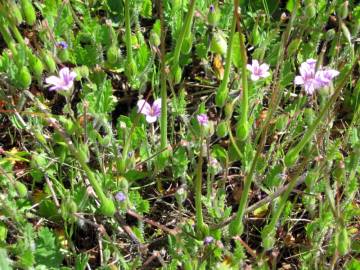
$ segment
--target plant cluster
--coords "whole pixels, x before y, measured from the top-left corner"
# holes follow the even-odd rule
[[[220,269],[360,269],[360,207],[359,200],[360,150],[360,7],[355,1],[295,0],[281,1],[259,0],[197,0],[142,0],[7,0],[0,3],[0,269]]]

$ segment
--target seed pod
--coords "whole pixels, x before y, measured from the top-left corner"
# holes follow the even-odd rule
[[[315,3],[308,3],[310,4],[306,5],[305,9],[305,13],[306,17],[310,19],[316,16],[316,8],[314,4]]]
[[[220,87],[216,94],[215,98],[215,102],[218,107],[222,107],[224,106],[226,101],[228,97],[229,91],[227,87],[221,89],[220,90]]]
[[[251,34],[252,40],[252,45],[257,46],[260,42],[260,33],[258,27],[258,25],[255,25]]]
[[[219,53],[217,54],[225,55],[227,50],[227,43],[223,35],[224,34],[218,33],[220,32],[215,32],[212,38],[210,46],[210,50],[214,53]]]
[[[129,63],[127,60],[127,65],[125,69],[125,73],[129,79],[130,78],[133,77],[136,73],[137,75],[137,66],[134,60],[132,58]]]
[[[234,108],[233,109],[233,104],[232,102],[228,102],[228,104],[227,102],[224,108],[225,118],[226,120],[230,120],[232,117],[233,112]]]
[[[25,66],[24,66],[19,70],[18,77],[18,81],[21,88],[25,89],[29,87],[31,83],[31,76],[29,71],[27,67]]]
[[[249,126],[247,121],[244,122],[242,119],[240,119],[236,127],[236,133],[238,138],[242,141],[246,140],[249,134]]]
[[[31,56],[29,56],[29,64],[32,73],[36,78],[40,78],[42,75],[44,68],[42,61],[37,57],[36,56],[31,54]]]
[[[116,45],[111,45],[107,51],[106,54],[108,63],[112,65],[116,64],[118,62],[119,58],[119,50]]]
[[[160,45],[161,41],[159,36],[155,31],[151,31],[150,36],[150,44],[153,46],[158,47]]]
[[[100,202],[101,206],[99,210],[103,215],[111,217],[115,214],[116,209],[114,204],[112,200],[110,199],[106,199]]]
[[[25,198],[26,197],[28,192],[27,188],[23,183],[19,181],[15,181],[15,187],[19,197],[21,198]]]
[[[188,37],[184,38],[184,40],[181,48],[181,52],[186,55],[190,53],[192,48],[192,37],[191,32]]]
[[[175,85],[176,84],[180,83],[180,82],[182,78],[182,71],[179,65],[176,65],[172,67],[171,71],[172,79]]]
[[[36,15],[35,10],[30,0],[21,0],[21,2],[22,10],[25,16],[26,23],[32,26],[35,23],[36,19]]]
[[[228,122],[223,120],[223,121],[220,122],[217,127],[216,132],[217,136],[221,138],[222,138],[228,135],[228,131],[229,127],[228,126]]]
[[[50,73],[54,73],[56,70],[56,64],[50,52],[48,51],[43,51],[42,54],[43,62],[44,60],[47,69]]]
[[[9,10],[11,10],[10,14],[9,12],[9,17],[12,22],[13,23],[17,25],[21,24],[23,20],[23,18],[21,12],[16,3],[12,1],[8,1],[9,6]]]
[[[58,52],[58,57],[63,63],[69,61],[69,51],[66,49],[60,49]]]

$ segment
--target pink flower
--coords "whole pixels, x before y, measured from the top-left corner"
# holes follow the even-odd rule
[[[146,117],[146,121],[149,123],[154,123],[160,115],[161,113],[161,99],[157,99],[154,101],[152,106],[147,102],[143,99],[142,99],[137,102],[138,112],[144,114]]]
[[[251,73],[251,80],[256,81],[260,79],[261,78],[265,78],[269,76],[271,74],[267,71],[269,70],[269,65],[268,65],[265,63],[264,63],[260,65],[259,64],[258,60],[252,60],[252,64],[247,64],[247,68]]]
[[[305,92],[310,95],[314,93],[315,90],[319,88],[319,84],[317,80],[315,78],[315,74],[316,60],[312,59],[308,59],[306,62],[302,63],[299,69],[300,75],[301,76],[296,76],[294,81],[296,85],[303,85],[304,87]]]
[[[317,72],[316,69],[316,59],[308,59],[306,62],[302,63],[299,69],[300,75],[295,77],[294,83],[297,85],[303,85],[304,89],[307,94],[312,95],[314,92],[316,90],[323,87],[329,86],[334,78],[339,75],[338,71],[331,69],[324,69],[320,68]]]
[[[320,71],[316,73],[316,78],[319,84],[323,87],[329,86],[334,78],[339,75],[339,71],[332,69],[323,69],[325,70],[320,70]]]
[[[49,90],[53,91],[57,91],[64,90],[66,91],[71,89],[73,86],[73,82],[75,78],[77,75],[73,70],[71,73],[68,67],[63,67],[59,72],[59,77],[55,76],[51,76],[46,78],[45,81],[47,84],[52,85]]]
[[[205,126],[208,124],[208,116],[205,114],[199,114],[198,116],[197,114],[197,119],[200,125]]]

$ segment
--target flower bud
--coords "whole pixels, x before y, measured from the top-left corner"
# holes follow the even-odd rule
[[[22,15],[19,8],[18,7],[16,3],[12,1],[8,1],[9,9],[12,11],[9,13],[9,17],[11,21],[11,23],[15,23],[13,24],[18,25],[22,23],[23,19]]]
[[[238,138],[242,141],[246,140],[249,134],[249,125],[247,121],[243,121],[240,119],[237,124],[236,129],[236,133]]]
[[[215,98],[215,102],[218,107],[222,107],[224,106],[226,101],[228,97],[229,91],[227,87],[223,88],[219,88],[216,94]]]
[[[22,10],[25,16],[26,23],[32,26],[35,23],[36,19],[36,15],[35,10],[31,2],[32,1],[26,0],[21,0],[21,2]]]
[[[174,83],[175,84],[176,84],[180,83],[182,75],[182,71],[179,65],[178,64],[174,66],[173,66],[171,70],[172,79]]]
[[[192,35],[191,33],[187,36],[189,37],[185,37],[181,48],[181,52],[186,55],[190,53],[192,48]]]
[[[23,66],[20,70],[18,74],[18,81],[21,88],[25,89],[29,87],[31,83],[31,76],[29,71],[27,67],[25,66]]]
[[[158,47],[160,45],[161,41],[159,36],[155,31],[151,31],[150,36],[150,44],[153,46]]]
[[[50,73],[54,73],[56,70],[56,64],[50,52],[48,51],[43,51],[42,54],[43,62],[44,60],[47,69]]]
[[[226,104],[224,108],[225,118],[226,120],[230,120],[232,118],[233,110],[234,110],[233,105],[234,107],[233,102],[230,102],[226,103]]]
[[[116,45],[111,45],[108,49],[106,53],[107,60],[109,64],[113,65],[117,63],[119,59],[119,50]]]
[[[218,125],[216,131],[217,136],[221,138],[222,138],[228,135],[228,122],[226,120],[222,120]]]
[[[310,4],[306,5],[305,10],[305,14],[308,19],[310,19],[316,16],[316,8],[314,3],[308,3]]]
[[[213,5],[210,5],[207,18],[209,25],[214,26],[216,26],[219,20],[221,15],[220,12],[219,8]]]

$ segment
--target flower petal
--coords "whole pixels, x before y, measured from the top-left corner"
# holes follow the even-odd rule
[[[253,68],[252,65],[248,64],[247,65],[247,69],[252,72],[253,72]]]
[[[161,99],[159,98],[160,99],[156,99],[153,104],[152,106],[154,108],[152,109],[157,108],[160,110],[161,108]]]
[[[251,80],[255,81],[259,80],[260,77],[257,75],[251,74]]]
[[[66,67],[62,68],[59,72],[60,77],[63,81],[64,79],[69,77],[69,74],[70,72],[68,67]]]
[[[70,72],[69,76],[70,80],[73,80],[77,77],[77,73],[73,71],[71,72]]]
[[[48,84],[57,85],[61,84],[61,79],[59,77],[55,76],[49,76],[51,77],[47,77],[45,80],[46,83]]]
[[[146,100],[142,99],[137,102],[138,112],[140,112],[145,115],[149,115],[151,111],[151,107],[149,103],[146,102]]]
[[[258,60],[254,59],[252,61],[252,67],[254,68],[259,67],[259,63]]]
[[[300,85],[304,84],[304,80],[302,76],[296,76],[294,82],[296,85]]]
[[[265,63],[264,63],[260,65],[260,70],[263,72],[265,72],[269,70],[269,65]]]
[[[146,121],[149,123],[153,123],[156,122],[157,118],[156,116],[147,115],[146,117]]]
[[[261,74],[262,79],[263,78],[265,78],[271,75],[270,74],[268,71],[265,71],[265,72]]]

